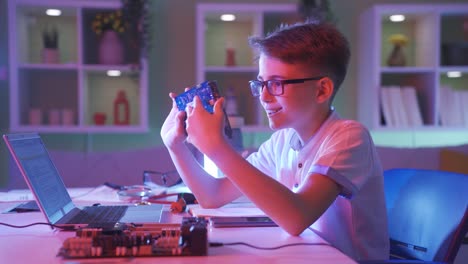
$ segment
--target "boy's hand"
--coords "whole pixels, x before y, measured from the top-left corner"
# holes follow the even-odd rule
[[[185,130],[185,123],[186,111],[179,111],[174,100],[176,93],[170,93],[169,96],[173,100],[172,108],[165,121],[164,122],[160,133],[163,141],[166,147],[170,149],[182,144],[183,144],[187,137],[187,134]]]
[[[187,112],[186,129],[188,136],[187,141],[192,144],[203,153],[207,154],[213,151],[225,140],[223,131],[224,125],[224,114],[223,110],[224,98],[222,97],[217,100],[214,104],[214,113],[212,114],[204,109],[201,99],[196,95],[192,105],[188,105],[186,110]]]

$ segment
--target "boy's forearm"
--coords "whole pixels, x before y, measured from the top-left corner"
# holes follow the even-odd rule
[[[303,200],[286,187],[274,179],[260,171],[239,155],[231,148],[222,145],[215,151],[211,152],[209,157],[213,160],[237,188],[268,215],[276,221],[279,225],[292,234],[298,235],[303,229],[296,231],[296,226],[298,222],[306,222],[310,225],[309,217],[305,214],[307,207]]]
[[[240,193],[227,178],[219,179],[213,177],[205,171],[186,144],[184,143],[183,145],[169,149],[169,153],[174,164],[184,182],[194,194],[196,197],[198,202],[204,207],[218,207],[230,202],[240,196]]]

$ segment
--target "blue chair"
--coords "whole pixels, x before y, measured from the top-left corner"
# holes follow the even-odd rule
[[[453,263],[468,229],[468,175],[443,171],[419,169],[391,169],[384,172],[385,193],[388,217],[388,224],[390,240],[390,261],[365,261],[361,263]]]

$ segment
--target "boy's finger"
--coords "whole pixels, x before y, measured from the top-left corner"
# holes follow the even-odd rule
[[[172,103],[172,108],[177,108],[177,105],[175,101],[176,94],[172,92],[170,92],[169,95],[170,99],[171,97]]]
[[[193,100],[193,106],[195,110],[199,105],[200,105],[202,104],[201,99],[200,100],[199,96],[195,96]]]
[[[224,109],[223,111],[224,101],[224,97],[219,98],[215,103],[214,106],[214,114],[216,115],[220,115],[218,114],[224,115]]]
[[[180,123],[185,122],[186,116],[186,112],[184,111],[178,111],[178,113],[176,115],[177,119]]]

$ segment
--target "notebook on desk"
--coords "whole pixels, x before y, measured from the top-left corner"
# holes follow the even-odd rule
[[[3,135],[3,138],[20,171],[34,196],[37,203],[40,209],[45,216],[49,223],[58,226],[70,226],[81,227],[85,226],[100,227],[111,227],[118,223],[160,223],[162,212],[162,204],[146,205],[140,206],[132,205],[100,206],[87,206],[79,209],[73,202],[56,167],[51,159],[44,143],[38,133],[19,133]]]
[[[262,211],[251,203],[232,203],[219,208],[211,209],[207,209],[203,208],[198,205],[189,206],[189,212],[192,216],[208,218],[210,224],[214,227],[268,227],[277,226],[277,224],[272,220]]]

